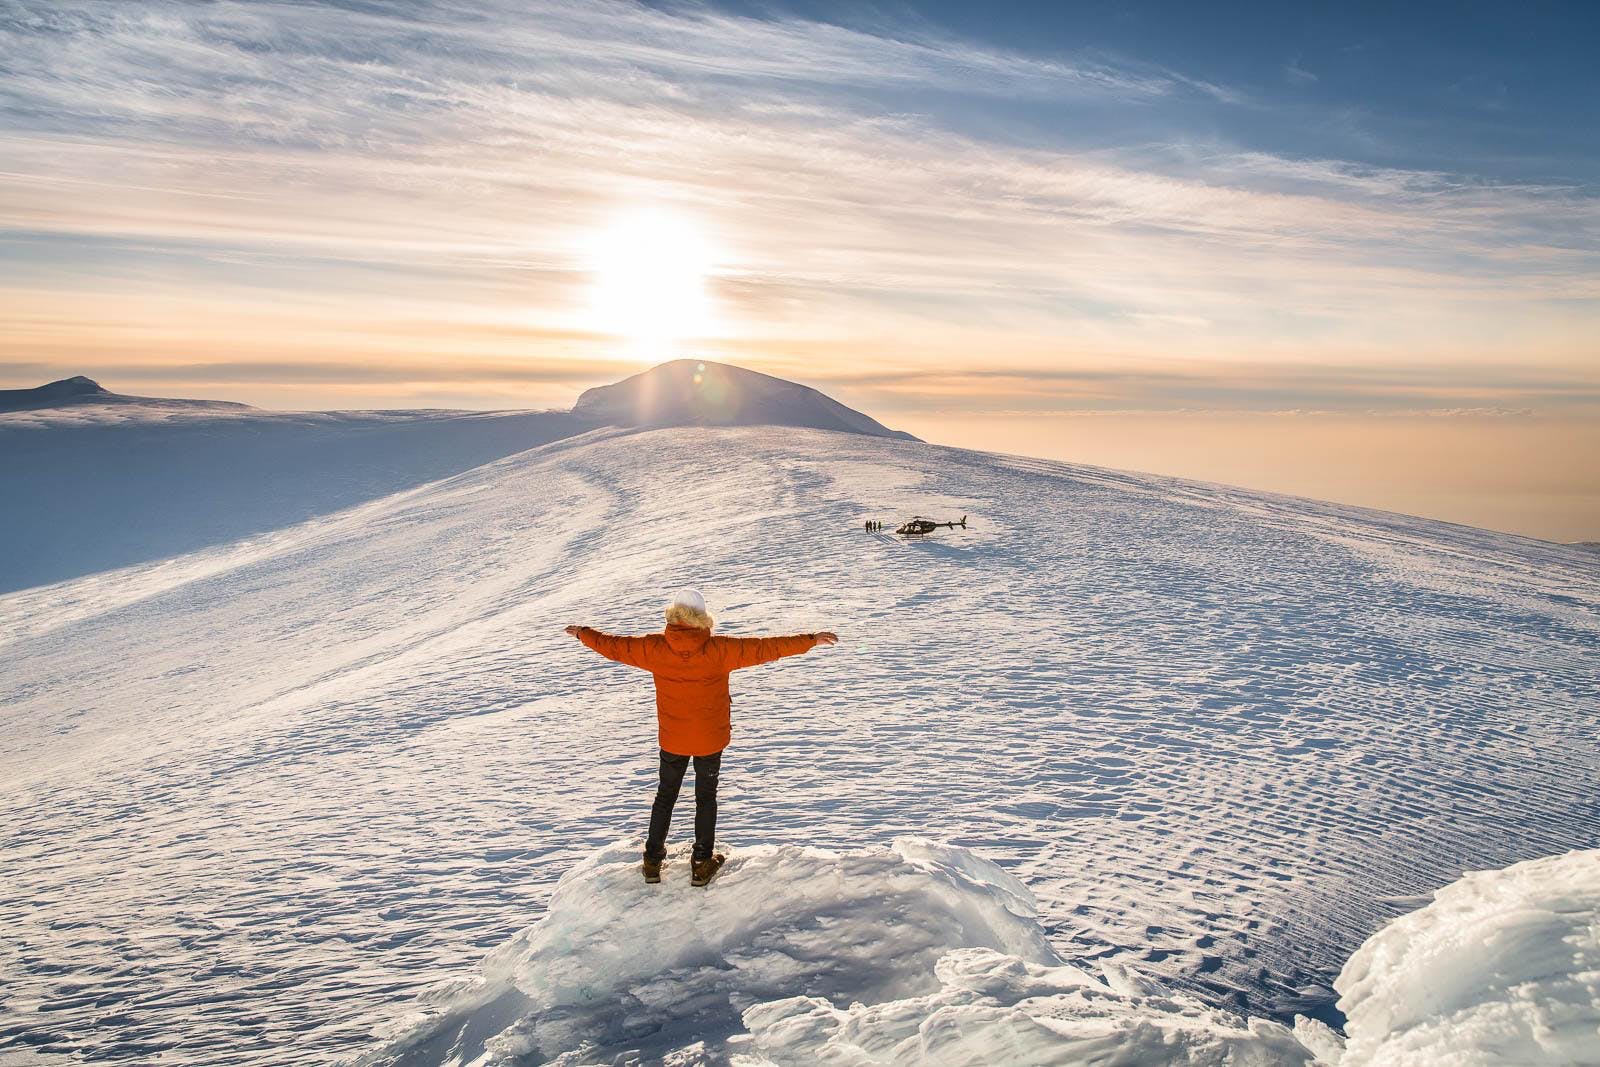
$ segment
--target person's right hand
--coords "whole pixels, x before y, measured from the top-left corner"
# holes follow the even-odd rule
[[[838,637],[836,633],[830,632],[819,632],[814,635],[818,644],[830,646],[835,645],[838,641]]]
[[[581,627],[574,625],[565,626],[565,631],[569,636],[578,637]]]

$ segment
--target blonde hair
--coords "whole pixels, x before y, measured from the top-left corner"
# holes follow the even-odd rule
[[[672,604],[665,609],[665,618],[668,624],[675,623],[710,630],[714,627],[715,620],[710,614],[682,604]]]

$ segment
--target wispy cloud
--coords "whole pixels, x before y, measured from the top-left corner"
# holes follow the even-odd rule
[[[1292,84],[1305,85],[1319,81],[1318,75],[1302,66],[1300,54],[1296,56],[1283,66],[1284,79]]]
[[[873,32],[790,18],[742,18],[704,7],[445,1],[390,4],[24,2],[0,15],[0,226],[0,353],[19,362],[95,349],[146,367],[163,346],[173,362],[257,366],[274,358],[347,368],[427,354],[484,368],[520,361],[615,360],[614,344],[587,312],[584,238],[633,203],[665,203],[697,220],[719,249],[715,287],[721,326],[703,351],[826,372],[863,360],[958,371],[996,351],[1032,372],[1177,357],[1222,376],[1226,360],[1433,367],[1498,363],[1510,354],[1590,372],[1600,290],[1600,205],[1577,189],[1283,156],[1194,142],[1181,128],[1160,143],[1101,145],[1065,134],[1027,144],[985,130],[985,110],[1022,98],[1060,109],[1151,108],[1199,98],[1226,109],[1237,94],[1160,68],[1093,56],[1038,59],[921,33]],[[1334,396],[1334,387],[1304,378],[1297,387]],[[966,101],[959,124],[941,104]]]

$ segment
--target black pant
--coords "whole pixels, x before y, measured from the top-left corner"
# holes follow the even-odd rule
[[[673,809],[691,757],[660,750],[660,781],[652,809],[649,833],[645,847],[646,856],[659,859],[665,855],[665,843]],[[714,844],[717,809],[717,792],[722,752],[705,756],[694,756],[696,805],[694,859],[703,860],[711,856]]]

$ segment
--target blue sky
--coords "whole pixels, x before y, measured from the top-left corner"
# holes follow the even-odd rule
[[[1578,183],[1592,190],[1600,174],[1600,63],[1600,6],[1592,3],[1325,3],[1247,2],[1216,4],[1101,1],[1072,3],[936,3],[885,5],[822,3],[732,3],[725,8],[768,18],[796,15],[890,32],[946,35],[1040,58],[1097,57],[1128,69],[1146,65],[1217,88],[1217,96],[1198,92],[1172,100],[1141,120],[1146,129],[1182,127],[1246,148],[1345,159],[1379,166],[1464,171],[1499,179]],[[1065,108],[1023,108],[1034,133],[1116,145],[1128,142],[1128,126],[1109,123],[1086,130]]]

